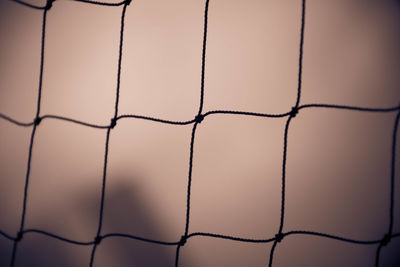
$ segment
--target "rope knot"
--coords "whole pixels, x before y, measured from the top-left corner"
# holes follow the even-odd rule
[[[42,120],[42,118],[38,117],[36,117],[34,121],[34,125],[38,126]]]
[[[116,125],[116,123],[117,119],[115,118],[111,119],[111,121],[110,128],[113,129]]]
[[[22,240],[23,236],[23,232],[19,232],[18,231],[17,236],[15,240],[16,241],[18,242]]]
[[[283,233],[279,233],[275,235],[275,238],[277,242],[281,242],[282,241],[284,237]]]
[[[204,120],[204,115],[200,114],[195,117],[195,122],[200,123]]]
[[[294,108],[293,106],[289,114],[291,118],[292,117],[293,118],[297,116],[295,115],[297,115],[299,111],[298,107],[295,106]]]
[[[179,242],[180,247],[181,246],[184,246],[187,240],[187,237],[186,236],[182,236]]]
[[[50,9],[52,6],[53,2],[55,2],[55,0],[47,0],[46,7],[45,5],[45,10],[50,10]]]
[[[381,241],[381,245],[384,246],[386,246],[391,240],[391,236],[390,234],[386,234]]]
[[[100,236],[96,236],[94,242],[97,246],[102,240],[102,237]]]

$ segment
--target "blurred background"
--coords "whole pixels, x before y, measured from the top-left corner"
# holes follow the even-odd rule
[[[283,231],[301,230],[316,231],[358,240],[380,240],[386,232],[389,222],[391,145],[396,112],[374,113],[315,108],[301,110],[290,126],[288,137],[285,223]],[[189,232],[208,232],[245,238],[272,238],[278,230],[280,217],[283,136],[286,118],[275,119],[234,115],[209,115],[198,127],[194,145],[190,223]],[[205,75],[204,112],[215,110],[235,110],[265,113],[286,113],[296,103],[301,14],[301,0],[210,0]],[[307,0],[301,104],[320,103],[382,108],[396,106],[400,103],[400,2],[393,0]],[[119,109],[119,114],[136,114],[177,121],[193,120],[199,108],[204,11],[205,0],[135,0],[126,8]],[[184,234],[191,126],[166,125],[155,122],[127,118],[119,120],[110,137],[106,190],[102,233],[123,233],[175,243]],[[122,7],[97,6],[68,0],[56,0],[47,17],[41,115],[57,115],[107,126],[114,114],[120,27]],[[39,229],[82,242],[92,241],[96,234],[100,201],[106,130],[90,128],[64,121],[45,119],[37,129],[33,150],[25,229]],[[35,117],[39,77],[42,12],[7,0],[0,0],[0,113],[22,122],[32,122]],[[14,237],[19,230],[31,127],[20,127],[0,118],[0,229]],[[291,235],[276,247],[273,266],[374,266],[377,245],[356,245],[314,236]],[[192,237],[181,250],[179,266],[267,266],[272,243],[250,244],[206,237]],[[174,266],[176,248],[116,237],[103,240],[96,252],[94,266]],[[33,233],[25,236],[19,247],[15,266],[89,266],[91,246],[78,246]],[[381,250],[381,266],[400,266],[400,237]],[[400,171],[396,172],[395,185],[394,233],[400,232]],[[0,266],[9,266],[13,242],[0,235]],[[45,1],[25,0],[31,4],[43,6]],[[399,154],[395,166],[400,170]]]

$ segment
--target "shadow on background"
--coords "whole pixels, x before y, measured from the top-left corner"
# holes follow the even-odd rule
[[[180,237],[178,235],[173,241],[163,238],[169,230],[164,227],[162,218],[146,202],[146,197],[141,190],[140,186],[137,186],[134,181],[140,179],[146,179],[142,177],[132,177],[132,183],[122,182],[129,180],[124,178],[114,176],[109,179],[114,179],[114,183],[110,182],[107,188],[105,198],[102,235],[110,233],[122,233],[150,239],[171,242],[178,241]],[[176,246],[169,246],[150,243],[123,237],[111,237],[103,240],[96,251],[95,262],[95,266],[174,266],[175,260]],[[87,220],[97,220],[98,214],[97,210],[92,209],[89,211],[84,211],[83,217]],[[99,201],[99,192],[93,192],[88,194],[84,201],[91,203]],[[192,264],[182,262],[183,266],[192,266]]]
[[[161,219],[156,213],[149,209],[140,193],[140,188],[122,182],[112,184],[106,188],[106,196],[104,208],[103,226],[102,235],[110,233],[132,234],[141,237],[157,240],[172,242],[176,241],[163,239],[164,233],[169,230],[164,227]],[[98,245],[95,256],[94,265],[98,267],[113,266],[174,266],[176,249],[175,245],[169,246],[154,244],[124,237],[110,237],[105,239]],[[24,236],[23,241],[19,244],[16,265],[21,267],[30,266],[39,266],[43,267],[54,266],[66,267],[79,266],[89,266],[90,256],[92,246],[83,246],[71,244],[36,233],[29,233]],[[76,200],[76,207],[81,214],[81,219],[88,223],[83,225],[96,225],[98,221],[98,209],[90,209],[86,207],[96,207],[101,193],[97,188],[93,191],[89,191],[79,199]],[[13,242],[1,237],[0,242],[0,266],[9,266]],[[181,266],[194,266],[187,258],[180,260]],[[83,231],[95,234],[97,229],[88,229],[76,229],[77,233]],[[60,224],[58,230],[64,227]],[[45,222],[47,218],[42,218]],[[130,229],[129,233],[125,229]],[[108,177],[112,179],[117,177]]]

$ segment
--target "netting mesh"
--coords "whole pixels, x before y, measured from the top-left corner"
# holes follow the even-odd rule
[[[180,255],[184,246],[194,237],[208,237],[248,243],[268,243],[272,244],[270,251],[266,255],[269,259],[269,266],[274,266],[274,253],[277,247],[287,237],[293,235],[302,235],[317,236],[349,243],[356,245],[369,245],[376,246],[375,265],[379,267],[381,251],[396,237],[400,237],[400,233],[393,233],[394,212],[396,140],[400,115],[400,106],[385,108],[371,108],[354,106],[323,104],[300,104],[302,88],[303,51],[305,24],[306,1],[302,0],[301,11],[299,55],[298,64],[298,84],[296,101],[291,109],[284,113],[278,114],[271,114],[237,111],[218,110],[203,112],[204,100],[204,91],[207,39],[207,31],[209,0],[205,1],[203,38],[202,47],[200,101],[198,112],[191,121],[175,121],[161,119],[149,116],[135,115],[120,115],[118,111],[120,90],[121,64],[123,57],[124,26],[126,9],[135,4],[129,0],[117,3],[106,3],[94,1],[80,0],[75,1],[93,5],[114,6],[121,6],[121,15],[118,66],[114,112],[114,116],[110,120],[109,125],[97,125],[65,117],[53,115],[41,115],[42,87],[44,68],[47,15],[56,1],[48,0],[46,6],[37,6],[18,0],[12,1],[43,12],[41,45],[40,72],[37,101],[36,115],[33,121],[29,123],[23,123],[1,113],[1,118],[19,126],[32,128],[29,146],[22,210],[19,231],[15,234],[0,230],[1,235],[13,243],[10,266],[14,266],[18,258],[18,248],[26,235],[32,233],[40,234],[79,246],[88,246],[92,248],[90,256],[90,266],[93,266],[96,258],[96,252],[103,240],[115,237],[122,237],[160,245],[176,247],[175,266],[179,266]],[[301,116],[301,112],[307,109],[313,110],[324,109],[332,109],[352,111],[380,113],[397,113],[394,123],[393,130],[391,155],[390,177],[385,178],[390,180],[390,200],[387,204],[389,208],[389,222],[385,235],[379,240],[355,240],[350,238],[318,232],[306,231],[284,231],[285,217],[286,174],[288,139],[288,134],[291,123],[297,116]],[[265,239],[253,239],[203,232],[189,232],[191,208],[192,170],[195,163],[193,159],[195,138],[198,125],[215,114],[229,114],[245,116],[252,116],[266,118],[283,118],[286,122],[284,127],[281,191],[280,221],[275,236]],[[107,169],[109,154],[109,142],[112,130],[118,127],[118,121],[126,118],[146,120],[167,125],[192,125],[189,153],[189,165],[187,183],[187,196],[185,229],[181,236],[169,242],[121,233],[103,233],[102,229],[103,223],[103,215],[106,190]],[[106,130],[106,137],[100,208],[98,215],[98,223],[97,232],[93,239],[86,242],[81,242],[64,237],[39,229],[26,229],[25,224],[29,191],[29,184],[31,169],[32,153],[35,142],[35,135],[42,122],[49,119],[67,121],[88,127]]]

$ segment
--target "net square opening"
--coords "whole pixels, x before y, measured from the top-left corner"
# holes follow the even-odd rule
[[[168,1],[151,1],[136,1],[134,8],[128,8],[125,26],[121,84],[121,92],[120,111],[124,114],[135,114],[152,116],[172,120],[191,120],[198,108],[200,95],[200,83],[202,52],[203,24],[203,1],[195,1],[176,0]]]
[[[286,210],[286,231],[295,230],[306,230],[334,234],[358,240],[372,240],[381,239],[387,228],[389,220],[388,214],[390,203],[390,172],[392,137],[395,113],[382,114],[353,111],[312,108],[302,110],[290,126],[288,138]]]
[[[42,114],[52,114],[67,117],[98,124],[109,124],[109,118],[113,116],[116,94],[119,45],[120,19],[122,8],[109,8],[102,6],[94,7],[84,3],[69,1],[56,1],[53,5],[47,16],[45,51],[45,74],[43,78],[42,107]]]
[[[111,133],[110,140],[109,161],[105,199],[103,233],[123,233],[141,237],[172,242],[177,242],[184,231],[186,204],[186,195],[189,158],[189,151],[191,127],[187,126],[166,125],[150,121],[129,118],[119,120],[117,125]]]
[[[284,125],[284,119],[271,119],[226,115],[213,115],[206,118],[198,128],[196,135],[194,148],[190,228],[190,232],[209,232],[217,234],[232,235],[247,238],[269,238],[274,236],[279,227],[281,192],[281,168],[283,145],[282,137]]]
[[[19,4],[8,1],[0,1],[0,36],[1,42],[0,57],[1,61],[0,68],[0,113],[5,114],[23,122],[31,122],[36,111],[37,95],[37,91],[39,83],[40,62],[41,40],[41,30],[42,16],[40,12],[34,12]]]
[[[297,92],[299,45],[300,41],[299,26],[301,19],[301,1],[239,1],[224,0],[222,1],[210,1],[207,46],[206,76],[205,83],[205,110],[236,110],[266,113],[286,113],[296,100]]]
[[[96,233],[98,222],[98,215],[102,183],[104,158],[104,145],[106,137],[106,131],[92,128],[57,120],[46,119],[42,121],[37,130],[33,150],[27,204],[27,211],[25,228],[41,229],[73,240],[84,241],[91,241]],[[87,195],[96,196],[91,202],[86,200]],[[93,215],[93,220],[87,220],[88,213]]]
[[[398,24],[399,16],[397,3],[374,1],[365,2],[361,7],[351,1],[339,2],[332,0],[314,2],[308,6],[307,27],[306,33],[307,39],[304,48],[305,62],[302,103],[335,103],[344,105],[378,107],[395,106],[399,104],[400,94],[399,86],[400,82],[400,53],[398,48],[400,44],[400,28]]]

